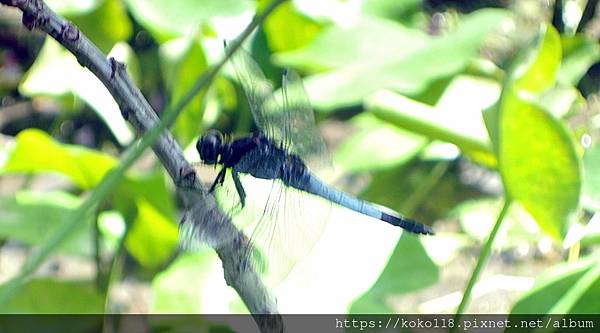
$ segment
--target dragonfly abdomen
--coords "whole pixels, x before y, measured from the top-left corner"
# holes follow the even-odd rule
[[[402,228],[412,233],[425,234],[433,234],[433,230],[429,227],[416,222],[412,220],[386,213],[381,210],[376,206],[368,202],[358,199],[343,192],[335,189],[325,184],[316,177],[311,174],[305,188],[300,188],[305,191],[321,197],[342,206],[357,212],[380,220]]]

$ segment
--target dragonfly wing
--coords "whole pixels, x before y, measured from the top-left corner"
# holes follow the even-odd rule
[[[315,123],[314,113],[300,76],[294,70],[286,70],[283,76],[281,88],[274,92],[272,84],[266,78],[259,66],[245,50],[239,49],[232,57],[232,63],[239,82],[245,91],[254,120],[259,130],[276,143],[302,158],[313,171],[331,167],[331,161],[324,142]]]
[[[295,263],[307,255],[319,239],[326,225],[331,209],[331,203],[304,192],[286,186],[279,180],[265,180],[243,175],[241,179],[248,198],[246,206],[241,213],[235,216],[234,220],[246,221],[243,231],[250,237],[251,248],[247,249],[248,256],[254,264],[256,269],[263,272],[268,282],[276,283],[287,275]],[[254,120],[259,130],[275,143],[305,160],[311,168],[317,165],[329,165],[329,156],[315,124],[312,108],[299,76],[291,71],[285,73],[281,89],[274,93],[272,84],[267,80],[260,68],[246,51],[239,49],[232,57],[232,63],[240,84],[245,91]],[[261,158],[257,163],[269,163],[265,159]]]
[[[331,210],[331,203],[304,192],[287,187],[279,180],[269,180],[270,188],[266,197],[264,207],[261,203],[255,208],[262,209],[257,215],[261,217],[245,229],[250,238],[251,248],[247,248],[247,256],[254,265],[255,269],[263,275],[267,284],[276,285],[288,275],[296,263],[305,258],[311,251],[323,232]],[[258,181],[265,182],[251,177],[245,177],[245,184]],[[253,195],[257,198],[253,186],[249,185],[252,189]],[[264,184],[263,189],[269,186]]]
[[[294,70],[286,70],[282,79],[282,87],[274,93],[274,96],[281,95],[284,113],[280,116],[284,119],[273,119],[274,123],[282,124],[282,128],[285,128],[285,142],[289,144],[288,150],[297,155],[314,170],[331,167],[331,160],[325,144],[315,122],[314,113],[307,94],[300,77]]]
[[[266,100],[270,99],[273,94],[273,86],[271,82],[267,80],[264,74],[258,65],[246,51],[240,48],[235,52],[231,58],[231,62],[238,80],[244,91],[256,125],[264,134],[274,139],[273,126],[262,110]],[[280,137],[276,139],[282,139]]]

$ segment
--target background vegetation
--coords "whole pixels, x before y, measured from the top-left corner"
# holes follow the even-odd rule
[[[332,155],[338,187],[432,225],[438,233],[432,237],[417,237],[342,209],[335,209],[326,231],[312,253],[275,290],[281,312],[321,313],[596,313],[600,307],[600,214],[600,161],[597,62],[600,58],[594,1],[466,1],[289,1],[277,8],[246,46],[271,80],[278,82],[283,67],[292,67],[301,73]],[[61,231],[66,219],[111,168],[119,164],[119,156],[135,136],[106,89],[54,40],[23,28],[18,10],[0,8],[0,129],[2,133],[0,153],[0,279],[4,282],[18,273],[25,258]],[[174,187],[151,152],[146,153],[93,215],[79,222],[72,236],[62,239],[59,248],[20,289],[5,293],[12,285],[2,286],[1,312],[63,313],[120,312],[234,313],[247,311],[235,292],[225,285],[220,261],[210,248],[192,252],[179,248],[178,233],[179,210]],[[156,111],[176,103],[203,72],[222,55],[222,40],[235,38],[267,1],[200,0],[190,1],[91,0],[87,1],[47,1],[54,10],[71,20],[105,52],[126,62],[128,70]],[[198,136],[210,127],[241,136],[254,128],[242,91],[230,74],[224,72],[186,108],[171,130],[192,161],[199,161],[193,147]]]

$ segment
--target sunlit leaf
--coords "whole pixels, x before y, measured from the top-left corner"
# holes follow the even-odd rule
[[[560,41],[556,32],[552,27],[548,27],[537,47],[539,52],[528,50],[528,54],[535,54],[526,58],[525,62],[518,65],[507,82],[500,106],[498,126],[498,156],[500,172],[508,195],[522,204],[536,220],[542,229],[556,239],[560,239],[564,236],[569,217],[578,204],[581,185],[580,161],[575,148],[573,139],[562,123],[532,100],[532,94],[540,92],[554,84],[554,76],[560,62]]]
[[[385,297],[392,295],[406,293],[427,287],[435,283],[439,278],[439,272],[437,266],[431,261],[417,237],[403,233],[386,267],[375,284],[352,305],[349,313],[392,313],[397,312],[385,303]]]
[[[79,146],[62,144],[56,142],[45,132],[35,129],[29,129],[21,132],[17,135],[16,144],[3,167],[0,173],[21,172],[37,173],[42,172],[56,172],[67,177],[77,185],[85,189],[93,188],[110,169],[116,165],[116,159],[109,155]]]
[[[114,202],[118,207],[122,207],[118,204],[132,205],[140,198],[147,202],[162,215],[174,221],[176,220],[176,211],[173,193],[163,169],[157,168],[151,172],[140,174],[134,174],[128,175],[118,187]],[[127,198],[127,200],[122,199]]]
[[[560,41],[560,37],[556,29],[549,25],[543,27],[538,36],[538,43],[531,48],[525,49],[522,61],[518,62],[511,75],[511,79],[513,79],[513,89],[517,91],[525,91],[531,93],[536,93],[541,92],[551,87],[554,83],[556,79],[556,74],[559,68],[561,61],[562,51]]]
[[[335,151],[334,159],[336,166],[340,168],[339,172],[355,172],[370,171],[388,168],[402,164],[419,152],[427,140],[422,137],[403,130],[379,120],[372,115],[366,114],[355,117],[352,122],[358,129],[353,135],[348,137]]]
[[[204,51],[195,38],[182,38],[163,44],[160,49],[162,71],[169,85],[169,90],[171,94],[171,104],[176,105],[180,100],[191,88],[206,69],[206,61]],[[173,127],[173,131],[179,140],[183,145],[187,145],[192,139],[198,136],[202,128],[203,106],[204,93],[196,95],[192,101],[188,104],[177,119]]]
[[[309,77],[305,81],[307,90],[315,106],[326,109],[357,104],[370,93],[380,89],[389,89],[406,94],[417,94],[424,91],[433,81],[455,74],[464,69],[475,56],[482,42],[489,32],[496,27],[506,16],[504,11],[496,10],[481,10],[465,18],[461,25],[456,30],[430,42],[402,56],[381,61],[375,56],[357,58],[355,63],[334,71]],[[354,38],[351,34],[345,38]]]
[[[210,249],[206,248],[203,252],[192,254],[185,254],[177,258],[170,266],[155,277],[152,283],[153,298],[152,303],[152,312],[161,313],[205,313],[209,311],[219,311],[218,307],[227,307],[227,302],[224,297],[227,290],[222,278],[215,274],[215,270],[219,265],[217,257]],[[217,281],[221,281],[220,288],[210,284],[214,277],[219,277]],[[219,293],[219,297],[215,297],[210,293]]]
[[[142,199],[137,201],[137,215],[126,240],[126,246],[131,255],[139,261],[141,265],[152,268],[155,268],[163,263],[173,255],[178,243],[178,229],[174,221],[163,215],[146,201]]]
[[[263,28],[265,32],[270,48],[275,51],[283,51],[295,49],[305,45],[313,39],[321,29],[320,25],[316,22],[298,12],[295,8],[293,1],[286,1],[273,11],[264,24]],[[259,3],[259,10],[263,9],[272,1],[268,0],[264,0]]]
[[[518,301],[511,310],[511,314],[547,314],[551,313],[580,314],[595,314],[600,306],[600,267],[597,256],[581,260],[575,263],[566,263],[558,265],[552,268],[547,272],[537,278],[535,286]]]
[[[67,17],[72,20],[74,24],[104,52],[108,52],[117,42],[127,40],[132,32],[132,25],[127,14],[124,6],[120,0],[104,0],[100,5],[92,11],[83,15]]]
[[[54,11],[62,15],[80,15],[85,14],[90,12],[100,5],[104,1],[100,0],[48,0],[44,2]]]
[[[70,52],[64,49],[54,39],[48,39],[34,63],[19,86],[19,93],[30,96],[42,95],[59,96],[66,94],[74,94],[88,103],[98,114],[120,143],[127,144],[133,139],[133,134],[121,115],[120,109],[104,85],[89,71],[81,66]]]
[[[32,246],[43,244],[62,225],[66,216],[76,210],[80,202],[79,198],[64,192],[37,192],[21,191],[10,197],[0,197],[0,237],[19,241]],[[92,254],[91,219],[82,220],[73,236],[60,245],[60,252],[88,256]]]
[[[197,30],[200,26],[208,20],[215,17],[232,16],[238,15],[248,10],[252,9],[252,3],[247,1],[227,0],[188,0],[171,2],[159,0],[125,0],[125,3],[136,20],[138,22],[152,33],[155,38],[163,42],[175,37],[186,36]]]
[[[362,59],[367,59],[373,63],[388,62],[411,54],[429,43],[430,39],[426,34],[420,31],[407,28],[397,23],[386,20],[365,17],[350,27],[342,27],[334,25],[324,29],[311,43],[299,49],[286,52],[277,53],[274,60],[283,65],[307,68],[312,70],[331,69],[336,69],[354,65]]]
[[[6,303],[0,305],[0,310],[4,313],[67,314],[103,313],[104,309],[104,298],[96,289],[94,281],[61,281],[44,278],[39,278],[30,281],[16,294]]]

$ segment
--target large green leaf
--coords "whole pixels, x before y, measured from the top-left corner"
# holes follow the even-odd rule
[[[57,97],[71,94],[80,98],[90,105],[93,109],[103,120],[117,140],[122,144],[128,144],[134,137],[133,133],[122,116],[119,107],[104,85],[88,70],[80,65],[72,54],[53,39],[47,39],[40,53],[19,86],[19,93],[29,96],[48,95]],[[135,59],[132,52],[118,52],[125,53],[126,57],[114,56],[135,68]],[[125,49],[129,50],[127,44],[119,43],[114,49],[121,50]]]
[[[218,311],[219,307],[227,307],[227,301],[224,296],[227,288],[218,270],[219,262],[215,253],[207,247],[199,253],[186,253],[178,257],[170,266],[155,277],[152,282],[153,301],[151,306],[152,312],[161,313],[202,313]],[[218,291],[221,299],[212,298],[208,296]],[[217,286],[213,282],[221,282]]]
[[[109,155],[79,146],[56,143],[46,132],[35,129],[28,129],[19,133],[16,138],[16,145],[9,154],[8,158],[0,171],[0,174],[15,172],[28,172],[32,173],[43,172],[57,172],[67,177],[82,189],[89,189],[95,186],[109,170],[117,164],[116,159]]]
[[[403,233],[386,267],[376,282],[371,289],[354,302],[349,313],[392,313],[396,312],[385,303],[385,297],[397,294],[407,293],[427,287],[435,283],[438,279],[439,272],[437,267],[431,260],[417,237]]]
[[[326,109],[357,104],[370,93],[385,88],[394,90],[406,94],[417,94],[422,92],[435,81],[456,74],[462,70],[474,59],[482,42],[489,32],[496,27],[506,16],[505,11],[495,10],[482,10],[466,17],[460,26],[454,31],[412,50],[397,57],[372,55],[358,58],[352,64],[330,72],[309,77],[305,81],[307,90],[315,106]],[[344,37],[354,41],[354,35],[349,34]],[[387,41],[392,44],[396,41]],[[412,47],[403,45],[408,48]]]
[[[538,44],[528,52],[524,62],[516,66],[505,86],[499,110],[498,123],[498,155],[499,167],[505,188],[510,197],[520,202],[536,220],[544,231],[557,239],[561,239],[564,235],[569,217],[578,204],[581,184],[580,158],[577,154],[573,139],[562,123],[533,100],[533,94],[541,92],[550,87],[554,82],[556,72],[560,63],[560,40],[556,31],[550,25],[543,33]]]
[[[298,48],[304,46],[314,38],[321,29],[320,25],[315,21],[303,15],[297,11],[292,1],[287,1],[280,5],[274,10],[265,22],[263,26],[270,48],[275,51],[284,51]],[[259,3],[259,10],[264,9],[272,0],[264,0]]]
[[[45,192],[41,193],[25,191],[21,191],[10,197],[0,197],[0,237],[19,241],[32,246],[43,244],[64,222],[66,216],[75,211],[80,202],[79,198],[64,192]],[[82,255],[92,255],[91,229],[90,228],[92,220],[88,219],[81,222],[73,236],[61,244],[60,251]]]
[[[522,91],[532,93],[539,93],[551,87],[555,82],[557,72],[561,63],[562,51],[560,41],[560,37],[556,29],[549,25],[544,25],[537,37],[538,41],[531,47],[526,49],[521,56],[522,60],[516,63],[509,77],[509,82],[512,83],[512,89],[517,92]]]
[[[137,215],[129,232],[125,243],[128,250],[143,266],[153,268],[157,267],[173,256],[178,244],[178,227],[171,218],[165,216],[149,203],[142,199],[137,199]]]
[[[353,118],[352,124],[356,126],[358,130],[337,147],[334,156],[336,170],[342,173],[349,172],[353,172],[372,171],[394,167],[406,162],[417,154],[427,142],[426,138],[398,128],[378,119],[371,114],[363,114]]]
[[[140,174],[132,174],[127,176],[119,186],[117,190],[118,191],[114,198],[114,204],[121,209],[123,213],[127,213],[128,207],[135,204],[136,200],[142,198],[150,204],[162,215],[172,220],[176,220],[176,211],[173,193],[168,182],[165,171],[161,168],[157,168],[151,172]],[[121,203],[125,203],[122,207]]]
[[[553,313],[574,314],[596,314],[600,305],[600,264],[596,256],[573,263],[566,263],[557,266],[537,278],[535,286],[515,304],[510,314],[549,314]]]
[[[232,16],[238,15],[252,8],[252,3],[247,1],[227,0],[183,0],[171,2],[160,0],[125,0],[125,3],[136,20],[138,22],[152,33],[159,42],[163,42],[174,37],[185,36],[195,31],[208,20],[215,17]]]
[[[0,305],[0,310],[2,313],[65,314],[104,313],[104,298],[96,289],[94,281],[62,281],[45,278],[39,278],[30,281],[16,294],[7,302]]]
[[[415,29],[409,29],[395,22],[376,18],[365,17],[350,27],[341,27],[337,25],[333,25],[325,29],[309,44],[299,49],[286,52],[277,53],[274,60],[283,65],[306,68],[311,70],[334,69],[357,65],[357,61],[366,60],[374,63],[385,62],[390,62],[409,55],[430,43],[430,38],[424,33]]]
[[[169,89],[171,96],[171,104],[176,105],[187,93],[206,69],[207,65],[203,49],[196,38],[182,38],[165,43],[160,47],[161,63],[162,72],[168,83]],[[196,95],[192,101],[185,107],[173,126],[173,131],[181,144],[185,146],[194,138],[197,137],[202,127],[203,107],[204,93]]]
[[[132,25],[127,14],[124,6],[120,0],[104,0],[101,5],[96,8],[92,11],[83,15],[71,16],[69,17],[78,28],[104,52],[107,53],[117,42],[127,40],[132,32]]]

